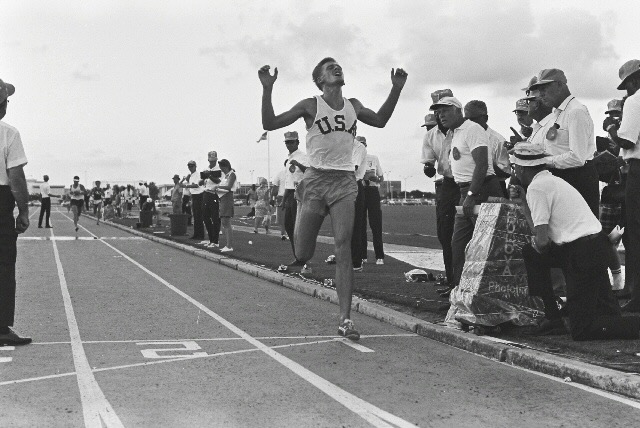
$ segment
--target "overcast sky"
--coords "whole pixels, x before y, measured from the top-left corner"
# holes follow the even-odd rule
[[[620,64],[640,56],[640,33],[637,28],[640,7],[636,1],[390,1],[268,1],[98,1],[0,1],[0,78],[17,86],[4,121],[20,129],[28,158],[27,176],[37,178],[48,173],[53,184],[69,184],[76,173],[84,180],[143,180],[169,183],[174,173],[187,174],[186,164],[191,158],[204,166],[209,149],[230,160],[243,184],[268,174],[266,142],[255,143],[262,132],[260,113],[261,89],[256,70],[265,63],[280,69],[272,100],[277,114],[299,101],[319,93],[310,76],[317,61],[331,55],[343,66],[346,82],[344,96],[358,98],[365,106],[377,110],[390,92],[390,68],[402,67],[410,74],[393,117],[382,131],[360,124],[358,132],[367,137],[370,152],[379,155],[388,179],[405,181],[410,189],[433,190],[432,180],[423,175],[419,158],[424,128],[420,127],[430,104],[430,91],[450,87],[463,104],[475,98],[487,102],[491,126],[507,138],[515,120],[512,110],[528,80],[541,68],[563,68],[572,91],[589,108],[599,135],[607,100],[624,95],[616,89]],[[270,132],[271,177],[287,157],[282,137],[286,130],[298,130],[304,142],[304,124],[301,120],[286,129]]]

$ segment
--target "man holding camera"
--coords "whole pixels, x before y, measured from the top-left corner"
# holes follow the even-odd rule
[[[626,264],[626,281],[631,290],[632,298],[623,308],[624,311],[633,312],[640,312],[640,267],[637,262],[640,258],[640,120],[640,60],[634,59],[623,64],[619,71],[621,82],[617,89],[626,91],[628,96],[624,102],[622,118],[621,123],[610,117],[606,118],[602,127],[608,132],[610,137],[621,149],[623,159],[627,162],[629,167],[625,191],[626,224],[625,233],[627,240],[625,246],[626,260],[631,261]]]
[[[423,140],[421,161],[424,165],[423,170],[427,177],[432,178],[437,174],[441,177],[435,180],[436,203],[437,237],[442,247],[446,278],[445,282],[446,288],[440,291],[445,294],[449,292],[450,286],[453,276],[451,244],[455,219],[455,208],[460,199],[460,190],[453,177],[449,160],[449,154],[451,150],[451,137],[447,138],[447,128],[444,127],[437,114],[426,116],[424,127],[428,128]],[[444,89],[433,92],[431,96],[433,104],[446,96],[452,97],[453,95],[450,89]]]

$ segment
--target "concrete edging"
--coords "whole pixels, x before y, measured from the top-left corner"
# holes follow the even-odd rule
[[[569,378],[574,382],[633,398],[640,399],[640,376],[623,373],[610,369],[530,349],[524,349],[512,346],[425,321],[369,301],[354,297],[351,309],[355,311],[419,335],[484,357],[518,367],[546,374],[563,379]],[[250,263],[196,248],[152,235],[108,221],[102,223],[145,238],[172,247],[299,292],[337,304],[338,300],[336,291],[296,278],[263,268]]]

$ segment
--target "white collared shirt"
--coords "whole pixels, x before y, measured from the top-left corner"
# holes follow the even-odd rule
[[[621,125],[617,133],[618,137],[628,140],[634,143],[636,145],[631,149],[622,149],[622,153],[623,159],[640,159],[640,91],[637,91],[634,95],[630,96],[625,100]]]
[[[40,184],[40,189],[41,197],[44,198],[49,198],[50,196],[50,192],[51,192],[49,183],[47,182],[42,182],[44,183]]]
[[[7,169],[26,165],[27,161],[20,135],[18,130],[10,125],[0,120],[0,185],[10,185]]]
[[[289,165],[290,161],[295,160],[302,165],[308,167],[309,165],[309,160],[306,154],[299,149],[289,154],[287,160],[285,167],[285,189],[290,190],[295,189],[297,185],[302,179],[304,174],[300,168],[296,166],[294,168],[294,172],[290,172],[290,167],[293,165]]]
[[[366,170],[366,165],[367,147],[359,141],[354,140],[353,159],[354,167],[358,166],[355,170],[355,176],[356,180],[360,180],[364,177]]]
[[[466,120],[457,128],[447,132],[452,135],[451,146],[451,151],[449,157],[451,164],[451,170],[456,183],[462,183],[471,182],[476,165],[471,152],[478,147],[487,147],[487,160],[488,166],[486,176],[494,175],[492,156],[488,135],[484,128],[473,121]],[[458,154],[456,159],[456,150]]]
[[[383,175],[383,171],[378,156],[371,154],[367,154],[365,158],[365,173],[369,172],[369,175],[374,175],[379,177]],[[375,187],[379,187],[380,185],[378,181],[371,181],[367,180],[368,184],[365,185]]]
[[[552,155],[550,159],[554,167],[560,169],[574,168],[583,166],[587,160],[591,160],[596,149],[594,130],[594,125],[587,108],[574,97],[570,94],[553,113],[555,117],[554,122],[548,125],[547,130],[553,127],[555,122],[558,126],[556,138],[552,140],[545,139],[548,131],[544,131],[545,141],[545,150]]]
[[[205,191],[211,193],[216,193],[216,190],[219,185],[219,183],[215,183],[215,182],[208,178],[204,180],[204,184],[203,186]],[[216,166],[212,168],[207,169],[204,171],[220,171],[219,165],[216,162]]]
[[[579,238],[601,232],[602,227],[599,221],[594,215],[584,199],[576,189],[561,178],[553,176],[548,170],[543,170],[534,177],[527,189],[526,198],[531,214],[534,226],[547,224],[549,237],[553,242],[560,245],[572,242]]]
[[[451,165],[450,166],[449,156],[451,148],[451,137],[447,138],[446,134],[442,133],[437,125],[426,133],[423,139],[422,149],[422,153],[420,162],[424,164],[428,163],[435,164],[437,163],[437,174],[447,177],[452,178]]]
[[[196,169],[194,172],[189,175],[189,179],[184,181],[188,184],[198,184],[200,179],[200,172]],[[191,195],[198,195],[203,193],[205,189],[201,186],[199,186],[194,188],[195,187],[189,188],[189,190]]]

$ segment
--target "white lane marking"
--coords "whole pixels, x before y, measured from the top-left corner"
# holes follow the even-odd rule
[[[371,349],[345,338],[336,338],[335,341],[342,343],[358,351],[366,353],[371,353],[375,352],[375,351]]]
[[[2,346],[1,348],[0,346],[0,351],[14,351],[16,347],[12,346]],[[12,357],[0,357],[0,363],[7,363],[12,361]]]
[[[96,427],[103,428],[103,423],[108,427],[123,427],[122,423],[99,387],[90,366],[83,347],[68,288],[55,239],[52,242],[62,295],[70,334],[73,359],[77,377],[83,411],[85,426],[91,428]],[[50,229],[52,237],[54,232]]]
[[[58,373],[60,374],[41,376],[37,377],[20,379],[0,382],[0,386],[12,385],[17,384],[51,379],[71,376],[75,376],[77,372],[69,372],[65,373]]]
[[[188,301],[267,355],[347,408],[371,424],[376,427],[393,427],[389,423],[402,427],[415,427],[415,425],[403,419],[383,410],[337,386],[292,360],[277,352],[253,337],[168,282],[107,242],[101,241],[145,272]],[[79,226],[92,235],[94,234],[83,226]]]
[[[175,341],[167,341],[163,342],[149,342],[137,343],[135,344],[140,346],[155,345],[181,345],[181,347],[175,348],[162,348],[142,349],[141,352],[144,357],[150,359],[184,358],[191,356],[207,356],[208,354],[200,349],[202,349],[195,341],[185,341],[181,342]],[[200,352],[193,352],[189,354],[166,354],[171,351],[202,351]],[[160,351],[164,354],[159,354]]]
[[[126,343],[141,343],[146,342],[169,341],[177,342],[192,341],[232,341],[245,340],[239,337],[223,337],[221,338],[180,338],[150,339],[118,340],[88,341],[83,341],[83,344],[93,344]],[[308,335],[304,336],[271,336],[255,337],[255,339],[262,340],[282,340],[286,339],[290,340],[301,339],[316,339],[320,338],[335,339],[344,339],[333,335]],[[391,334],[369,335],[361,335],[361,339],[372,338],[386,338],[405,337],[420,338],[420,335],[413,333],[407,333],[405,334]],[[58,342],[32,342],[32,345],[65,345],[71,343],[66,341],[62,341]]]
[[[65,236],[43,237],[32,236],[28,236],[24,237],[21,236],[17,238],[20,240],[25,240],[46,241],[50,241],[54,240],[59,241],[68,241],[83,240],[87,241],[110,240],[143,240],[146,238],[134,236],[136,237],[87,237]]]

